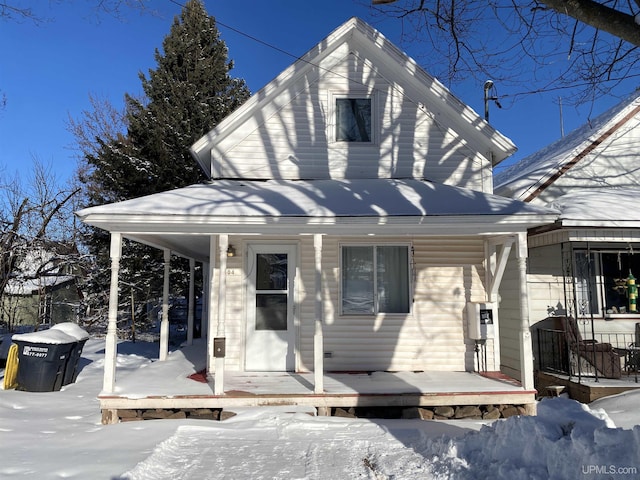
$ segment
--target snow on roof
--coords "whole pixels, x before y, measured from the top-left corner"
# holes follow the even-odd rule
[[[561,212],[560,219],[564,226],[622,227],[640,227],[640,210],[633,207],[640,196],[640,189],[630,188],[599,188],[601,189],[578,190],[568,193],[551,202],[548,206]]]
[[[13,295],[28,295],[42,288],[47,288],[66,283],[74,279],[75,277],[71,275],[43,275],[34,279],[10,279],[5,288],[5,293]]]
[[[625,123],[628,115],[634,116],[640,109],[640,95],[635,92],[626,99],[589,122],[573,131],[563,138],[532,154],[494,175],[494,192],[498,194],[527,201],[526,197],[547,181],[559,173],[561,169],[592,145],[597,140],[608,133],[612,133]]]
[[[80,210],[77,214],[82,220],[91,215],[179,215],[245,217],[370,217],[417,216],[504,215],[530,214],[543,215],[554,214],[550,210],[503,197],[462,188],[413,179],[360,179],[346,180],[288,181],[284,180],[254,181],[218,180],[134,199]]]

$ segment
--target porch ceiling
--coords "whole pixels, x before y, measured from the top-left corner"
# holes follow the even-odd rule
[[[219,180],[116,203],[84,209],[76,213],[83,222],[113,232],[119,232],[128,238],[162,248],[169,248],[176,253],[198,259],[206,259],[209,247],[209,234],[279,235],[321,234],[342,235],[492,235],[525,231],[532,227],[553,222],[558,216],[554,210],[538,207],[515,200],[471,190],[414,179],[361,179],[357,180],[273,181],[243,181]]]

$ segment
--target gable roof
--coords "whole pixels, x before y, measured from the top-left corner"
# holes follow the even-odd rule
[[[565,173],[586,157],[595,149],[623,127],[632,119],[640,114],[640,96],[636,91],[634,94],[581,127],[573,131],[566,136],[498,173],[494,175],[494,193],[529,202],[534,199]]]
[[[629,206],[635,205],[640,197],[640,188],[601,188],[599,189],[579,189],[566,193],[549,204],[549,206],[561,212],[559,219],[563,226],[582,227],[605,227],[628,228],[640,228],[640,210]]]
[[[319,65],[347,42],[352,50],[357,49],[366,53],[368,58],[373,60],[373,64],[386,64],[393,65],[393,71],[396,76],[396,81],[408,90],[419,92],[419,98],[413,98],[414,103],[431,112],[438,122],[457,131],[464,131],[464,138],[475,151],[481,152],[491,158],[494,166],[514,152],[516,148],[512,142],[497,131],[468,106],[458,99],[436,79],[427,73],[413,60],[402,52],[379,32],[360,19],[354,17],[344,23],[255,94],[246,102],[191,146],[190,152],[207,176],[211,179],[212,171],[212,163],[211,152],[213,147],[235,132],[241,130],[244,123],[269,106],[274,109],[273,101],[278,95],[304,77],[321,76],[327,71],[327,65]]]

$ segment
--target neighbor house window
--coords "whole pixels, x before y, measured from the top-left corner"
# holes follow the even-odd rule
[[[637,278],[640,274],[640,256],[626,250],[603,250],[595,251],[575,251],[575,281],[578,316],[592,315],[606,315],[625,314],[629,313],[629,300],[626,285],[630,274]]]
[[[336,98],[336,132],[335,137],[336,141],[345,142],[372,142],[372,109],[371,98]]]
[[[382,245],[376,246],[366,245],[364,246],[343,246],[341,251],[342,305],[342,314],[349,314],[373,315],[379,313],[409,313],[410,298],[409,261],[409,246]]]

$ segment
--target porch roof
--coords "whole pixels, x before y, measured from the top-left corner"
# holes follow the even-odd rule
[[[134,240],[198,259],[208,250],[208,234],[256,234],[289,235],[310,234],[359,235],[485,235],[520,232],[532,227],[553,222],[557,217],[556,211],[507,198],[462,188],[413,179],[360,179],[356,180],[330,180],[296,181],[278,180],[260,181],[218,180],[115,203],[83,209],[76,213],[83,222],[113,232],[119,232]]]
[[[599,227],[622,228],[640,228],[640,211],[635,206],[640,196],[640,188],[597,188],[593,189],[582,189],[569,192],[548,205],[561,212],[560,219],[563,226],[570,227]]]

